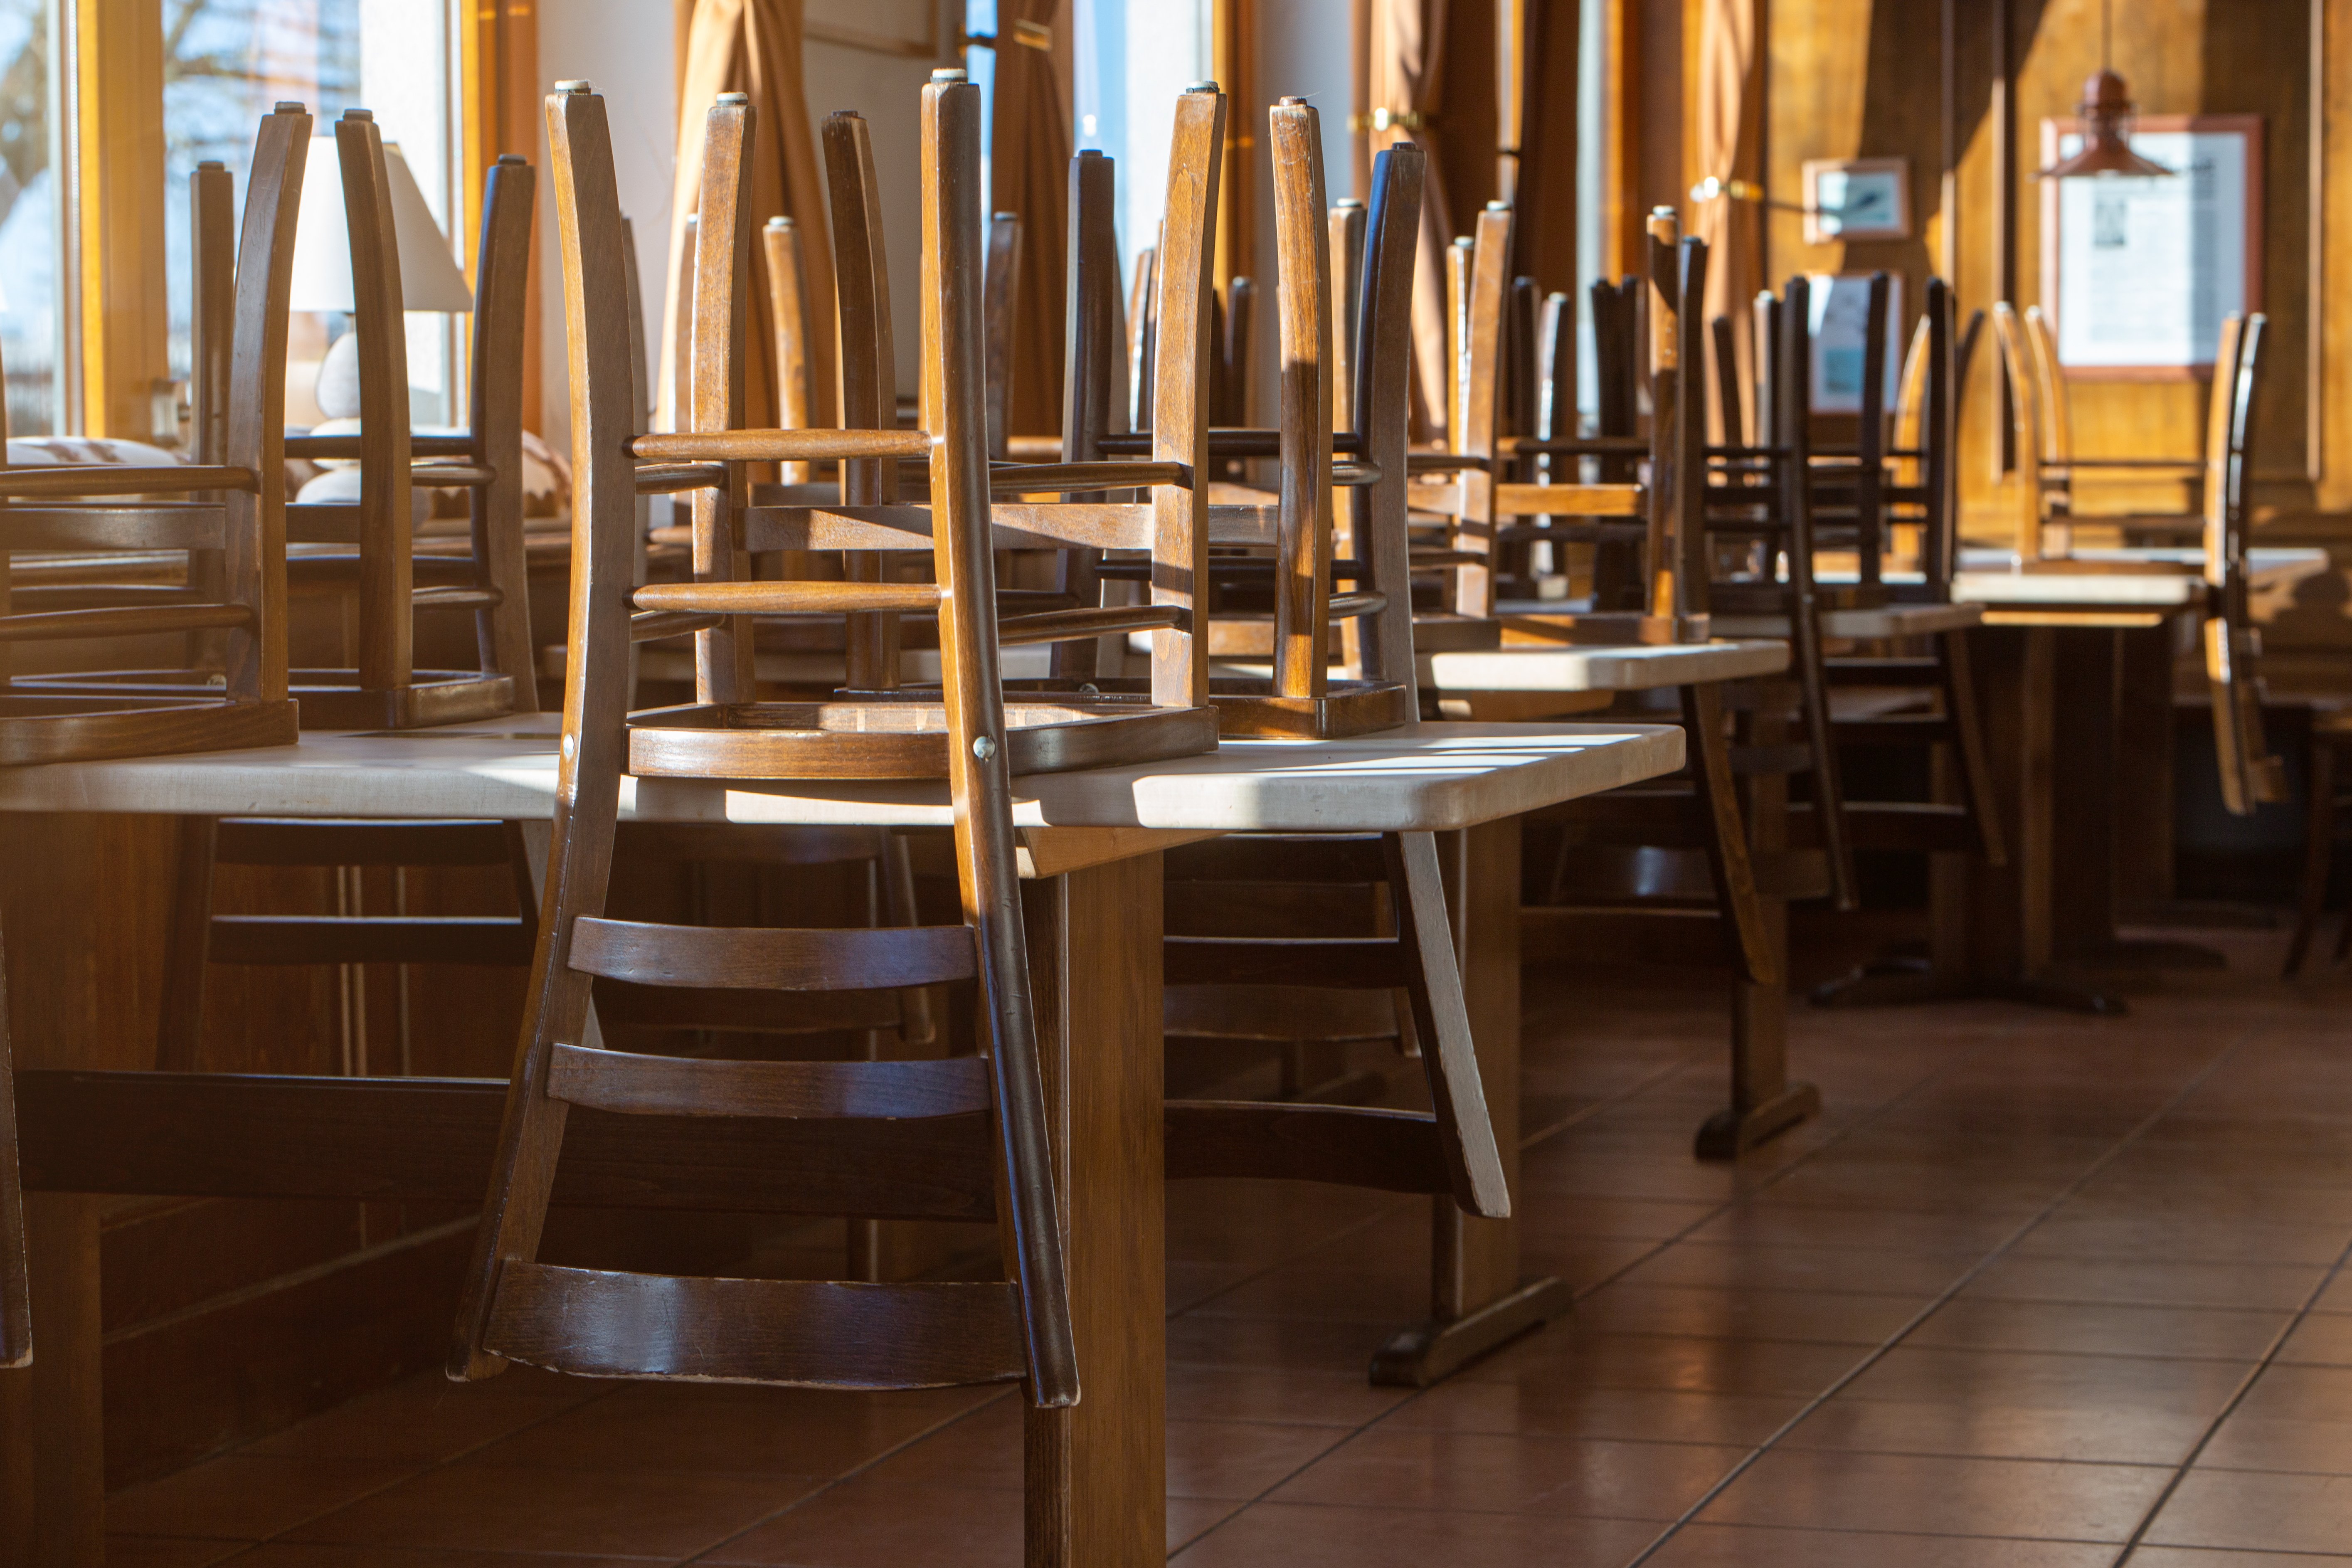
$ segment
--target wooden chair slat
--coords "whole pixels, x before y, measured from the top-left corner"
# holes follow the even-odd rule
[[[864,1062],[732,1060],[646,1055],[558,1044],[551,1058],[548,1093],[570,1104],[622,1113],[776,1119],[849,1118],[909,1119],[985,1112],[991,1106],[990,1074],[985,1058],[975,1057]]]
[[[819,929],[688,927],[582,917],[574,925],[569,965],[577,972],[632,983],[694,987],[803,991],[896,988],[940,984],[971,977],[977,973],[972,934],[968,926]]]

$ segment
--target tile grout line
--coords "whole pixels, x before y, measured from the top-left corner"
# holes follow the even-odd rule
[[[1924,1077],[1755,1184],[1737,1191],[1733,1196],[1589,1287],[1573,1294],[1573,1301],[1580,1302],[1728,1213],[1754,1194],[1765,1191],[1822,1153],[1871,1125],[1954,1069],[1957,1061],[1927,1072]],[[1187,1552],[1234,1521],[1347,1442],[1353,1441],[1435,1389],[1451,1384],[1452,1377],[1415,1391],[1348,1433],[1344,1438],[1281,1477],[1179,1550]],[[1591,1114],[1629,1102],[1648,1089],[1663,1083],[1703,1058],[1719,1055],[1719,1046],[1694,1052],[1648,1078],[1632,1090],[1591,1108]],[[1523,1153],[1592,1118],[1589,1115],[1565,1120],[1523,1145]],[[1495,1353],[1545,1331],[1546,1324],[1496,1349]]]
[[[1762,1440],[1625,1564],[1625,1568],[1641,1568],[1787,1436],[1878,1363],[2041,1226],[2198,1090],[2236,1052],[2245,1037],[2234,1037],[2197,1073],[2036,1212],[1937,1294],[1918,1311]]]
[[[2240,1382],[2220,1411],[2214,1415],[2187,1455],[2174,1467],[2174,1473],[2146,1510],[2115,1562],[2114,1568],[2123,1568],[2134,1557],[2164,1509],[2231,1416],[2241,1406],[2263,1374],[2275,1363],[2290,1337],[2312,1316],[2317,1302],[2352,1261],[2352,1240],[2348,1240],[2333,1263]]]

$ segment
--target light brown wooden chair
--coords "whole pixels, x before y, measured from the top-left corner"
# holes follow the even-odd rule
[[[1268,542],[1224,549],[1208,562],[1207,644],[1213,659],[1265,663],[1265,677],[1229,670],[1212,679],[1209,690],[1225,733],[1335,737],[1374,732],[1410,722],[1418,710],[1408,652],[1417,637],[1404,533],[1406,467],[1401,442],[1392,461],[1377,462],[1367,446],[1387,405],[1386,388],[1360,384],[1339,396],[1329,249],[1320,164],[1276,148],[1277,225],[1285,282],[1276,291],[1282,330],[1283,419],[1278,427],[1211,427],[1204,447],[1212,460],[1275,458],[1281,469],[1274,536]],[[1152,329],[1148,367],[1156,410],[1152,432],[1111,433],[1103,409],[1069,416],[1069,427],[1087,429],[1096,450],[1136,454],[1157,442],[1159,426],[1170,416],[1171,384],[1181,366],[1167,347],[1175,341],[1162,322]],[[1295,138],[1292,123],[1314,123],[1315,110],[1301,100],[1284,100],[1272,110],[1277,137]],[[1349,530],[1353,559],[1339,558],[1338,487],[1356,491]],[[1108,562],[1095,568],[1102,580],[1135,579],[1150,569],[1142,563]],[[1173,236],[1163,236],[1153,275],[1174,263]],[[1108,288],[1107,276],[1073,279],[1072,289]],[[1339,408],[1365,411],[1348,430],[1337,428]],[[1400,167],[1393,178],[1415,180],[1412,200],[1418,205],[1417,172]],[[1110,378],[1098,373],[1087,384],[1107,389]],[[1300,192],[1297,201],[1284,202],[1286,182]]]
[[[2258,805],[2284,801],[2288,796],[2284,764],[2269,749],[2263,726],[2260,630],[2253,625],[2247,555],[2251,528],[2252,428],[2266,332],[2266,317],[2259,312],[2244,319],[2234,313],[2224,320],[2209,414],[2208,458],[2204,480],[2203,574],[2209,594],[2200,637],[2223,803],[2232,815],[2251,815]]]
[[[362,490],[359,501],[298,503],[288,508],[289,545],[357,545],[357,554],[294,552],[288,570],[295,585],[341,587],[358,595],[356,668],[301,670],[294,679],[306,728],[404,729],[538,710],[524,546],[520,391],[534,175],[522,158],[504,156],[488,173],[477,270],[468,430],[454,437],[411,435],[404,322],[383,141],[369,111],[351,109],[335,126],[351,248],[360,364],[361,430],[357,435],[289,437],[289,456],[359,459]],[[418,670],[415,666],[415,618],[421,611],[471,611],[480,656],[478,670]],[[472,523],[465,554],[418,553],[412,498],[419,486],[469,490]]]
[[[293,686],[310,728],[406,727],[538,710],[522,538],[521,327],[530,240],[534,173],[520,157],[500,158],[485,180],[467,432],[457,436],[411,437],[397,268],[359,258],[392,255],[381,133],[363,110],[350,110],[337,127],[352,245],[362,368],[362,433],[289,438],[292,452],[360,458],[362,496],[358,504],[313,502],[287,508],[293,539],[360,544],[358,555],[309,553],[290,565],[294,581],[357,588],[362,659],[356,671],[297,670]],[[197,1068],[210,966],[407,965],[524,966],[531,960],[537,901],[520,826],[497,821],[318,820],[182,817],[159,1021],[158,1065],[166,1071]],[[219,866],[431,869],[507,867],[517,900],[513,915],[424,915],[350,909],[335,913],[215,913],[215,870]],[[434,608],[473,608],[483,673],[415,671],[409,661],[414,612]],[[413,554],[411,486],[446,481],[467,489],[472,514],[467,555]],[[213,340],[199,330],[198,438],[205,438]],[[207,234],[222,231],[226,192],[208,213],[201,188],[196,229],[200,263]],[[409,565],[455,585],[414,588]]]
[[[1177,1037],[1247,1041],[1408,1037],[1418,1043],[1432,1111],[1423,1113],[1300,1101],[1171,1100],[1166,1114],[1167,1173],[1171,1177],[1251,1176],[1308,1180],[1449,1197],[1465,1214],[1506,1215],[1510,1202],[1480,1080],[1433,835],[1238,835],[1170,854],[1166,1026]],[[1330,447],[1337,398],[1328,216],[1318,114],[1301,100],[1286,99],[1270,110],[1282,354],[1282,558],[1300,566],[1276,605],[1276,671],[1325,668],[1329,616],[1307,593],[1330,558]],[[1368,331],[1355,404],[1361,459],[1402,478],[1407,412],[1410,300],[1423,181],[1423,150],[1408,142],[1381,153],[1375,167],[1361,285]],[[1402,483],[1370,489],[1355,542],[1367,574],[1402,586],[1407,546]],[[1413,689],[1410,603],[1398,592],[1368,622],[1360,650],[1366,672]]]
[[[1024,745],[998,692],[988,510],[980,270],[979,92],[957,79],[924,91],[924,407],[937,430],[753,431],[735,428],[736,377],[707,369],[740,326],[744,168],[705,168],[697,290],[698,352],[692,430],[647,437],[628,392],[619,218],[604,102],[579,83],[562,84],[547,107],[559,205],[574,416],[576,615],[567,664],[566,740],[533,994],[472,1267],[464,1283],[450,1375],[480,1378],[516,1360],[577,1373],[877,1389],[1024,1380],[1035,1405],[1069,1405],[1078,1395],[1017,892],[1008,784]],[[963,1116],[992,1120],[1007,1283],[866,1285],[658,1277],[546,1265],[535,1259],[569,1108],[576,1105],[610,1112],[823,1118],[877,1138],[898,1119]],[[628,924],[603,918],[623,772],[647,778],[946,777],[954,800],[964,921],[944,928],[786,931]],[[731,529],[746,462],[880,459],[929,454],[936,584],[753,582],[730,574],[723,540],[702,543],[697,582],[632,588],[635,498],[646,487],[698,491],[698,531]],[[625,1054],[599,1048],[588,1002],[594,977],[729,990],[851,990],[978,977],[986,1004],[983,1055],[927,1062],[738,1062]],[[741,697],[630,716],[625,679],[631,637],[701,621],[706,655],[724,655],[729,622],[748,613],[940,610],[948,680],[932,703],[761,704]],[[940,1172],[940,1197],[966,1214],[983,1171]],[[711,114],[750,121],[750,105],[720,103]]]
[[[0,653],[22,642],[188,636],[186,668],[34,675],[0,681],[0,764],[289,744],[296,738],[297,711],[289,686],[283,546],[283,369],[293,234],[311,119],[299,104],[282,103],[260,122],[232,284],[224,238],[200,248],[202,299],[212,306],[205,345],[214,384],[197,435],[204,462],[167,468],[59,467],[0,470],[0,547],[7,552],[187,552],[185,585],[109,582],[15,587],[0,574]],[[226,198],[227,174],[199,171],[197,191]]]

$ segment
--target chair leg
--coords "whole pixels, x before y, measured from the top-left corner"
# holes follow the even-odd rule
[[[1779,967],[1757,888],[1747,830],[1740,808],[1725,732],[1722,694],[1719,685],[1706,684],[1682,688],[1685,721],[1694,752],[1692,770],[1700,805],[1708,826],[1708,858],[1722,914],[1731,935],[1744,981],[1767,987],[1780,984]]]
[[[2314,736],[2306,783],[2307,793],[2305,859],[2296,922],[2282,971],[2283,978],[2294,978],[2302,968],[2321,918],[2332,858],[2335,804],[2335,752],[2324,739]]]
[[[1937,639],[1943,699],[1953,735],[1960,795],[1976,833],[1979,851],[1985,864],[1997,868],[2006,866],[2005,837],[1981,731],[1966,630],[1943,633]]]
[[[1832,904],[1842,912],[1858,908],[1855,875],[1843,817],[1842,780],[1823,674],[1823,657],[1818,620],[1812,606],[1791,595],[1790,618],[1796,644],[1796,670],[1801,692],[1808,747],[1811,756],[1810,788],[1820,841],[1827,862]]]
[[[196,1070],[201,1043],[214,884],[216,819],[209,816],[184,816],[180,819],[172,910],[167,933],[158,1033],[157,1070],[185,1072]]]
[[[1480,1080],[1433,833],[1389,834],[1383,839],[1416,1031],[1421,1040],[1438,1135],[1457,1204],[1466,1214],[1492,1219],[1509,1215],[1509,1194]]]

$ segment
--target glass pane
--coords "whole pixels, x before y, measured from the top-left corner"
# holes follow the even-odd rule
[[[255,132],[261,118],[281,100],[303,102],[322,136],[347,107],[372,110],[388,144],[399,147],[445,237],[453,210],[447,7],[425,0],[164,0],[167,257],[173,375],[187,374],[191,304],[189,178],[199,161],[220,160],[236,177],[240,210]],[[411,312],[407,323],[413,407],[419,423],[438,424],[452,418],[450,390],[458,384],[453,327],[464,318]],[[341,321],[297,310],[289,335],[287,418],[301,426],[318,419],[313,394],[316,364]],[[310,156],[332,156],[331,143],[320,143]]]
[[[49,101],[53,0],[0,0],[0,360],[5,360],[7,424],[11,434],[30,436],[52,433],[58,426],[58,366],[61,341],[58,295],[58,262],[56,184],[52,167],[53,140]]]

